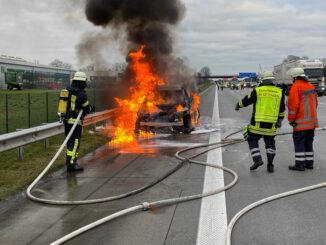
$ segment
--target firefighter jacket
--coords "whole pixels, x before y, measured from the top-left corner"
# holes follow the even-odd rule
[[[302,131],[307,130],[314,129],[318,127],[317,109],[318,103],[317,94],[314,86],[309,82],[302,79],[297,79],[292,86],[289,93],[288,100],[288,120],[290,123],[295,122],[293,129],[295,131]]]
[[[251,121],[248,130],[253,133],[261,135],[274,136],[276,135],[276,124],[279,119],[283,119],[285,115],[285,110],[284,95],[283,90],[279,88],[272,84],[263,84],[258,87],[254,88],[252,92],[237,103],[238,108],[246,107],[253,104],[253,111]]]
[[[68,92],[69,90],[69,95],[67,107],[67,114],[65,119],[68,124],[74,124],[79,113],[82,108],[83,111],[82,119],[88,114],[91,112],[92,108],[89,103],[87,95],[84,89],[83,88],[79,88],[78,85],[71,85],[73,86],[67,88]],[[82,124],[82,120],[77,124]]]

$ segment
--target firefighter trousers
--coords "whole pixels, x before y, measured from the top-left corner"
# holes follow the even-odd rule
[[[300,168],[302,168],[306,166],[311,167],[313,166],[314,162],[313,142],[314,140],[315,131],[313,128],[312,130],[298,131],[294,131],[293,133],[293,137],[295,152],[295,165]]]
[[[76,163],[77,163],[78,153],[82,132],[82,127],[81,125],[77,125],[74,131],[68,141],[66,147],[66,164],[67,168],[73,168]],[[65,135],[67,136],[73,125],[74,124],[71,124],[65,123]]]
[[[268,164],[272,164],[275,156],[276,155],[275,136],[271,136],[261,135],[250,132],[248,132],[249,138],[248,136],[248,141],[249,147],[253,161],[256,162],[262,162],[262,156],[259,147],[259,142],[260,138],[264,138],[266,152]]]

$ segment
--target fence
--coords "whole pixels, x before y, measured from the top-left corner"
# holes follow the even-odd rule
[[[49,123],[58,121],[57,111],[58,101],[60,91],[38,91],[36,90],[31,92],[27,91],[1,92],[0,95],[0,134],[12,132],[18,129],[24,129],[40,125],[44,123]],[[107,109],[111,109],[103,103],[102,97],[99,91],[95,90],[87,90],[88,98],[91,104],[95,105],[96,111],[101,111]]]

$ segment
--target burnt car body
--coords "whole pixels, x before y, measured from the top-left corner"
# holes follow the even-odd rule
[[[157,110],[151,113],[147,111],[143,108],[139,111],[135,127],[135,132],[139,134],[139,130],[147,132],[174,133],[181,133],[188,134],[194,130],[193,123],[194,120],[198,120],[199,116],[199,110],[193,110],[193,98],[187,91],[184,87],[178,86],[159,86],[156,91],[159,98],[161,102],[156,105]],[[147,102],[145,100],[144,104]]]

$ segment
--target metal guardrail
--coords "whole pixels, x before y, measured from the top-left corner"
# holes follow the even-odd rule
[[[19,158],[23,160],[23,155],[24,151],[23,146],[32,143],[42,140],[46,140],[51,137],[60,134],[64,132],[64,127],[63,123],[57,122],[22,130],[2,135],[0,135],[0,152],[2,152],[13,149],[19,147]],[[108,110],[92,114],[84,118],[83,122],[83,126],[87,126],[111,119],[117,111],[117,108],[112,110]],[[44,143],[47,145],[47,141]]]

